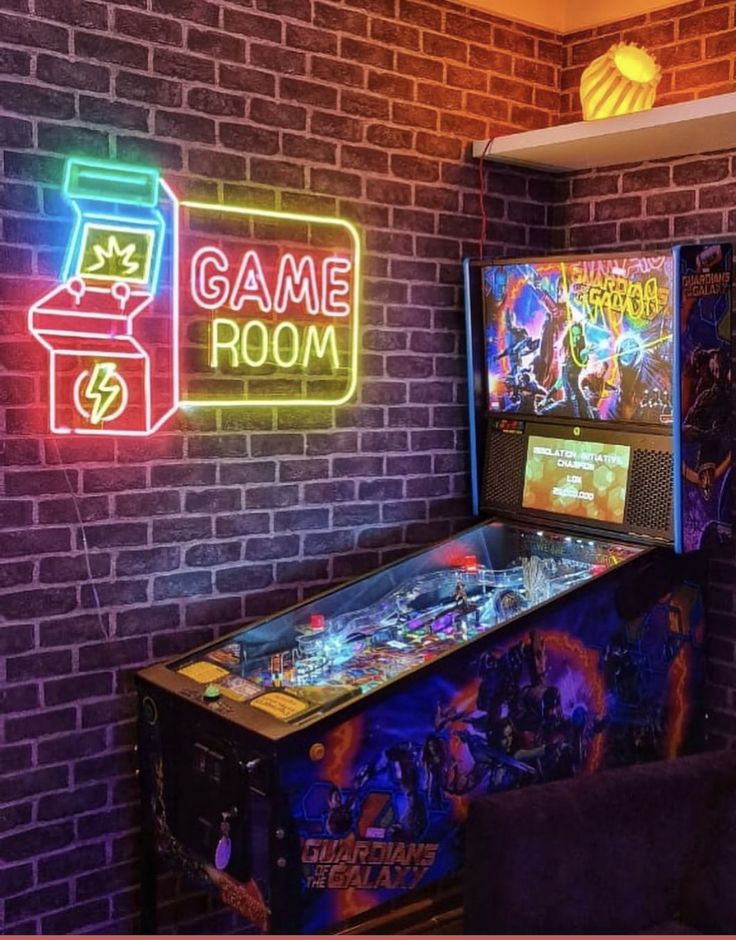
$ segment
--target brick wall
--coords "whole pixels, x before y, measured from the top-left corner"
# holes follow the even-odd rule
[[[0,506],[0,640],[4,717],[0,781],[0,891],[6,932],[132,931],[136,928],[138,855],[132,675],[143,664],[202,643],[245,619],[267,613],[450,533],[468,517],[460,258],[476,252],[479,227],[478,169],[469,156],[469,141],[496,131],[547,124],[559,110],[560,39],[446,3],[405,0],[217,0],[129,0],[0,0],[0,70],[3,242],[0,252],[0,401],[3,425]],[[363,227],[367,255],[361,391],[353,404],[334,410],[206,413],[172,422],[153,441],[55,440],[46,436],[44,350],[26,334],[25,311],[57,274],[70,223],[58,193],[63,156],[70,153],[150,162],[162,168],[179,194],[344,215]],[[546,181],[539,176],[492,171],[488,209],[494,219],[493,252],[546,250]],[[164,884],[163,924],[191,924],[208,906],[169,878]]]
[[[129,931],[136,929],[138,856],[131,675],[146,662],[205,642],[222,631],[452,532],[467,517],[464,365],[459,260],[477,252],[480,221],[477,165],[469,157],[470,140],[558,120],[564,48],[560,37],[513,24],[440,0],[135,0],[0,0],[0,72],[3,242],[0,248],[0,403],[3,423],[0,507],[0,684],[6,716],[0,756],[0,888],[5,932]],[[71,152],[151,162],[161,167],[180,194],[345,215],[363,227],[367,252],[362,388],[354,403],[334,411],[211,413],[175,420],[153,442],[55,441],[46,436],[42,351],[25,333],[25,308],[56,276],[69,223],[57,194],[63,156]],[[698,182],[659,168],[660,176],[623,171],[558,180],[521,171],[488,170],[489,253],[528,254],[581,245],[670,241],[687,225],[716,226],[705,185],[682,206],[674,201]],[[730,592],[717,586],[712,689],[723,733],[733,733],[734,662]],[[207,900],[168,877],[162,885],[164,925],[216,931],[230,922],[211,919]],[[726,585],[732,570],[725,561],[714,572],[715,584]],[[720,209],[719,232],[733,221]]]
[[[563,122],[582,119],[578,92],[580,77],[584,69],[592,60],[606,51],[614,42],[634,41],[652,52],[662,68],[662,78],[657,90],[657,104],[661,105],[734,91],[736,75],[736,4],[731,0],[689,0],[666,8],[565,36],[561,91],[561,118]]]

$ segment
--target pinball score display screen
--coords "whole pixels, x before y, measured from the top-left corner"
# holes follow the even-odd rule
[[[523,498],[523,508],[573,516],[606,523],[623,524],[631,451],[627,445],[588,441],[569,440],[529,435]]]
[[[483,290],[488,408],[493,413],[512,413],[596,422],[617,422],[664,426],[672,424],[673,288],[673,262],[671,253],[653,253],[649,255],[606,256],[490,264],[483,268]]]

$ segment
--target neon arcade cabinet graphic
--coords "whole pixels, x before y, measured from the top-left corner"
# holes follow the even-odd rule
[[[146,435],[158,430],[179,407],[177,276],[177,199],[156,170],[123,165],[68,160],[62,189],[75,220],[58,284],[29,309],[29,330],[49,352],[49,421],[51,431],[59,434]]]
[[[361,259],[360,235],[347,220],[238,206],[179,201],[156,169],[72,158],[66,164],[63,193],[75,219],[58,284],[30,307],[28,329],[49,352],[49,426],[59,434],[147,435],[156,431],[180,408],[340,405],[352,398],[357,388]]]

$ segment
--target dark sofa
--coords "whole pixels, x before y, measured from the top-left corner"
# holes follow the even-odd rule
[[[645,764],[478,798],[470,806],[467,830],[465,885],[465,934],[736,933],[736,752],[728,751]]]

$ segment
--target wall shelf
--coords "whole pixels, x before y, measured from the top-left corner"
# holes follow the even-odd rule
[[[581,122],[503,136],[493,139],[486,153],[486,160],[557,172],[562,172],[682,156],[695,153],[736,148],[736,92],[654,108],[648,111],[590,122]],[[474,141],[473,156],[480,157],[486,148],[487,141]]]

